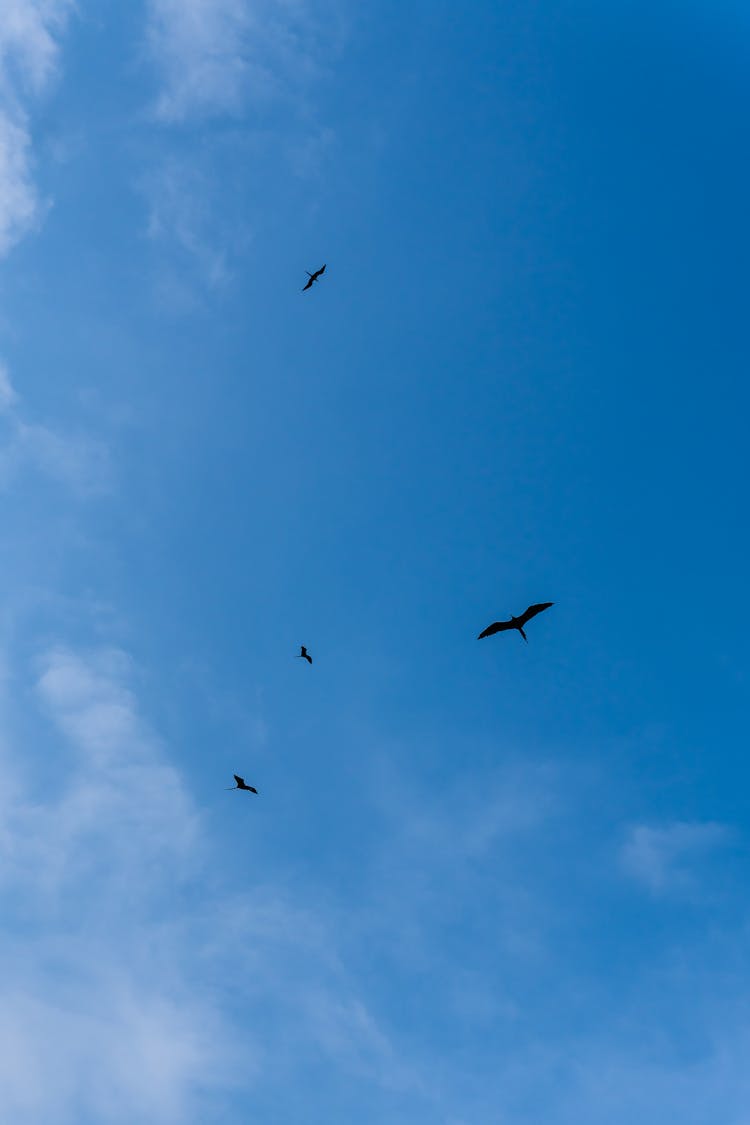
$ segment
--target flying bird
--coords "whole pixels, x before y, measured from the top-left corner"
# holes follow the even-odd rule
[[[297,658],[302,658],[306,659],[309,664],[312,665],[313,661],[306,648],[303,644],[301,650],[299,654],[297,654]]]
[[[325,263],[322,267],[313,273],[305,271],[308,275],[308,281],[301,291],[305,291],[312,287],[313,283],[323,274],[326,268]]]
[[[253,786],[247,785],[243,778],[235,774],[233,774],[236,784],[234,787],[228,787],[227,791],[238,790],[245,790],[257,795],[258,791]]]
[[[512,616],[510,620],[495,622],[487,627],[478,636],[478,640],[502,631],[514,629],[518,630],[525,641],[528,641],[523,626],[532,618],[554,604],[552,601],[545,603],[540,603],[529,606],[519,617]]]

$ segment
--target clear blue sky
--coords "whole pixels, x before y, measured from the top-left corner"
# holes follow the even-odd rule
[[[18,1125],[664,1125],[742,1125],[750,1115],[748,805],[748,332],[750,17],[740,0],[671,3],[517,0],[472,3],[231,0],[5,0],[0,13],[0,493],[3,589],[0,641],[0,1120]],[[476,641],[483,626],[543,599],[556,602],[527,632]],[[236,770],[261,794],[224,793]],[[305,272],[327,262],[325,277],[304,295]],[[293,659],[304,642],[316,663]]]

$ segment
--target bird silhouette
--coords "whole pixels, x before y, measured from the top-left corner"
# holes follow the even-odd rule
[[[226,791],[239,790],[245,790],[257,795],[258,791],[253,786],[247,785],[243,778],[235,774],[233,775],[237,784],[232,787],[228,787]]]
[[[326,268],[325,263],[322,267],[313,273],[305,271],[308,275],[308,281],[301,291],[305,291],[312,287],[313,283],[323,274]]]
[[[502,631],[514,629],[518,630],[525,641],[528,641],[523,626],[532,618],[554,604],[552,601],[547,603],[540,603],[529,606],[519,617],[512,616],[510,620],[495,622],[482,631],[478,636],[478,640]]]
[[[302,644],[300,654],[297,654],[297,658],[303,658],[307,660],[307,661],[311,666],[313,662],[312,658],[307,651],[306,647]]]

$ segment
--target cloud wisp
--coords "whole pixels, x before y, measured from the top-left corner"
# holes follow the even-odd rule
[[[644,824],[631,826],[621,850],[621,862],[626,873],[656,896],[674,892],[689,891],[693,884],[692,867],[720,848],[731,843],[732,833],[727,826],[714,822],[687,822],[677,821],[665,825],[655,826]]]
[[[154,109],[158,120],[172,124],[221,115],[241,116],[249,100],[264,103],[306,83],[317,73],[320,34],[314,5],[278,2],[271,0],[150,0],[147,34],[148,47],[161,75],[161,90]]]
[[[119,1123],[146,1120],[161,1125],[210,1121],[243,1085],[274,1101],[278,1076],[292,1088],[301,1075],[325,1067],[346,1081],[370,1083],[375,1089],[418,1089],[419,1081],[398,1055],[387,1031],[372,1012],[356,972],[348,967],[342,915],[292,894],[284,879],[228,892],[218,887],[210,873],[211,843],[205,823],[164,745],[144,718],[133,685],[137,673],[126,653],[112,647],[83,651],[60,643],[40,654],[30,698],[37,703],[38,740],[24,750],[9,720],[0,740],[0,900],[6,922],[0,942],[0,986],[5,997],[0,1025],[0,1117],[17,1125],[87,1121]],[[259,1073],[265,1059],[273,1075],[269,1088]]]
[[[72,7],[72,0],[6,0],[0,13],[0,181],[0,256],[5,256],[13,246],[38,224],[44,208],[34,181],[29,114],[34,99],[43,94],[55,74],[59,52],[59,42]]]
[[[102,442],[84,435],[67,433],[40,423],[27,421],[21,410],[20,398],[13,385],[6,365],[0,361],[0,488],[8,488],[23,474],[32,471],[58,483],[80,498],[92,497],[108,492],[111,484],[111,463],[108,449]]]
[[[4,736],[0,886],[7,921],[1,945],[0,972],[5,1000],[0,1018],[0,1117],[13,1122],[91,1120],[114,1122],[140,1120],[163,1122],[191,1120],[202,1090],[228,1080],[227,1065],[235,1059],[231,1039],[216,1005],[192,984],[191,944],[167,920],[178,887],[191,877],[201,858],[197,813],[176,770],[167,761],[158,740],[142,718],[131,686],[132,668],[126,656],[115,649],[81,653],[59,645],[41,655],[34,694],[54,733],[44,752],[21,755],[11,735]]]
[[[231,244],[243,243],[241,233],[236,230],[222,229],[224,225],[219,216],[220,208],[211,200],[216,188],[189,162],[174,158],[164,161],[159,169],[143,180],[143,190],[149,209],[147,234],[153,240],[166,241],[173,244],[185,258],[192,262],[209,288],[220,286],[228,280],[230,273],[228,262]],[[184,263],[180,272],[184,274]]]
[[[361,1121],[527,1120],[521,1105],[552,1121],[627,1119],[626,1089],[632,1077],[649,1089],[660,1107],[688,1105],[687,1089],[704,1102],[721,1083],[723,1036],[706,1044],[700,1065],[681,1061],[681,1040],[648,1056],[627,1038],[631,1023],[663,1043],[663,1013],[651,1006],[648,969],[611,1035],[570,1029],[562,1043],[534,1029],[523,1009],[537,976],[556,972],[555,917],[566,894],[553,895],[554,870],[536,876],[534,857],[547,850],[565,815],[561,774],[547,763],[512,764],[478,780],[458,779],[437,803],[396,785],[357,901],[332,894],[332,887],[301,887],[277,862],[259,878],[244,869],[229,889],[212,875],[214,856],[208,813],[199,810],[176,763],[146,718],[136,690],[138,671],[126,653],[113,647],[86,650],[56,643],[37,656],[33,682],[25,692],[17,668],[7,671],[0,746],[0,900],[6,921],[0,943],[0,985],[6,998],[0,1017],[0,1116],[18,1125],[147,1120],[157,1125],[190,1125],[213,1119],[245,1120],[233,1099],[252,1096],[259,1121],[302,1119],[305,1091],[313,1082],[353,1101]],[[719,825],[670,826],[629,836],[640,880],[645,856],[673,872],[686,855],[720,846],[726,833]],[[15,730],[9,700],[18,690],[35,705],[37,739],[23,746]],[[675,1004],[691,992],[666,963],[655,970]],[[438,973],[441,989],[420,999],[417,1025],[409,1017],[422,983]],[[459,1045],[478,1034],[470,1066]],[[734,1098],[739,1093],[734,1058],[728,1062]],[[454,929],[458,916],[468,929],[457,947]],[[701,938],[690,956],[705,965]],[[714,977],[705,970],[704,993],[710,996]],[[645,1112],[646,1095],[631,1104]]]
[[[196,305],[183,269],[186,256],[208,289],[223,285],[232,275],[232,263],[247,246],[258,220],[248,217],[246,177],[237,180],[243,157],[253,153],[256,181],[268,144],[283,155],[295,175],[309,181],[319,175],[319,167],[335,142],[333,129],[317,121],[312,85],[325,71],[325,60],[342,40],[342,20],[337,0],[292,3],[264,0],[148,0],[145,46],[157,79],[157,92],[151,107],[152,120],[166,127],[162,135],[169,149],[153,172],[141,178],[139,187],[148,204],[148,236],[176,248],[180,260],[160,285],[165,302],[179,311]],[[183,131],[198,126],[202,128],[202,144],[185,149]],[[225,133],[219,128],[214,135],[205,126],[220,120],[232,127],[232,147],[224,145]]]

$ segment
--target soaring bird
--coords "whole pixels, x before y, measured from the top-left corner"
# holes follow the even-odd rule
[[[478,640],[502,631],[514,629],[518,630],[525,641],[528,641],[523,626],[532,618],[554,604],[552,601],[545,603],[540,603],[529,606],[519,617],[512,616],[510,620],[495,622],[482,631],[478,636]]]
[[[297,654],[297,658],[302,658],[306,659],[309,664],[312,665],[313,661],[306,648],[303,644],[301,650],[299,654]]]
[[[305,271],[308,275],[308,281],[301,291],[305,291],[312,287],[313,283],[323,274],[326,268],[325,263],[322,267],[313,273]]]
[[[253,786],[247,785],[243,778],[235,774],[233,774],[236,784],[234,787],[228,787],[227,791],[236,790],[245,790],[253,793],[257,795],[258,791]]]

